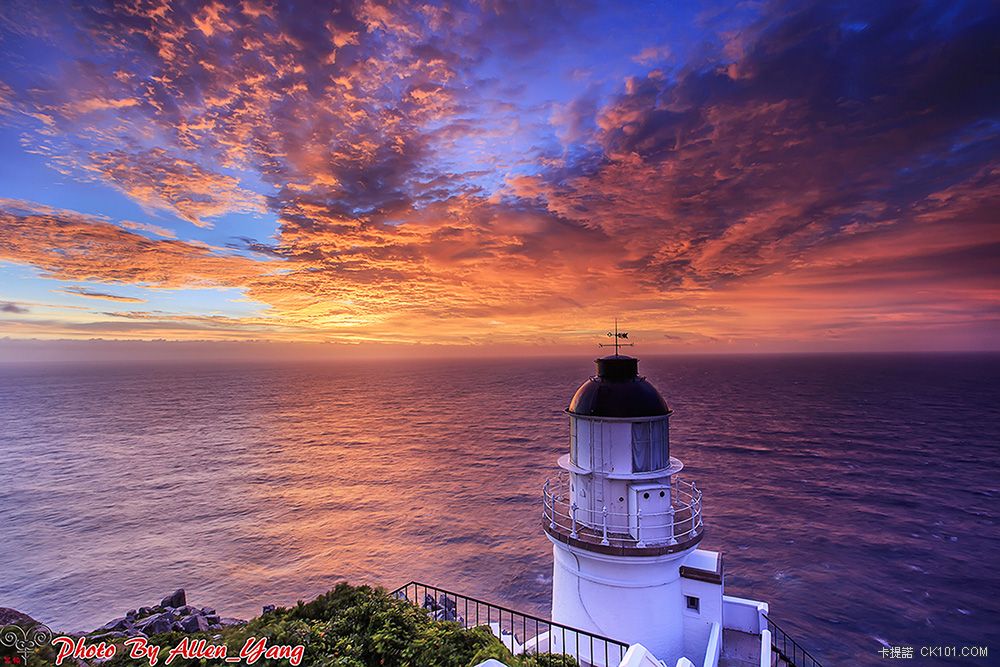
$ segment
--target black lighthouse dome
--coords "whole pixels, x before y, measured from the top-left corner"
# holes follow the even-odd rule
[[[583,416],[618,418],[657,417],[670,414],[670,410],[663,398],[653,385],[644,378],[638,375],[638,359],[628,356],[615,354],[595,359],[598,373],[582,384],[572,398],[568,410],[572,414]]]

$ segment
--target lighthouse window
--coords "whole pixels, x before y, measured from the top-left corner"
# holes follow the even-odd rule
[[[663,469],[669,467],[667,420],[632,423],[632,472],[646,472]]]
[[[590,469],[592,464],[591,456],[593,436],[592,436],[593,428],[588,422],[570,418],[570,460],[576,465],[585,469]]]
[[[696,612],[698,612],[700,607],[700,601],[698,597],[692,596],[685,596],[686,600],[687,608]]]
[[[578,464],[578,447],[577,424],[576,419],[570,418],[570,443],[571,461]]]

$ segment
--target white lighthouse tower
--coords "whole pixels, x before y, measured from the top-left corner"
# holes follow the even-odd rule
[[[670,666],[683,656],[703,656],[712,641],[718,642],[722,613],[722,564],[720,554],[696,549],[704,534],[701,493],[695,484],[678,478],[683,463],[670,455],[669,421],[671,412],[661,395],[638,371],[638,359],[619,354],[616,346],[615,354],[596,359],[597,373],[578,388],[567,409],[570,425],[570,451],[558,460],[562,473],[545,484],[543,527],[553,546],[552,619],[558,623],[643,646]],[[589,662],[601,664],[598,655]]]

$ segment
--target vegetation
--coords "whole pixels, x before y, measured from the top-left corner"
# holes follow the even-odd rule
[[[514,656],[484,627],[465,629],[455,622],[433,620],[426,611],[405,601],[395,599],[383,590],[339,584],[332,590],[308,603],[300,602],[292,608],[280,608],[254,619],[245,625],[199,634],[166,633],[149,637],[149,643],[160,647],[158,665],[163,665],[170,651],[183,640],[206,639],[210,644],[225,645],[229,656],[238,656],[250,637],[267,638],[267,645],[304,645],[302,665],[322,667],[471,667],[492,657],[514,667],[575,667],[575,660],[562,656]],[[117,653],[111,660],[101,663],[110,667],[139,664],[121,644],[124,639],[116,639]],[[174,657],[169,666],[219,665],[248,663],[227,663],[220,659]],[[55,649],[48,647],[38,651],[32,658],[30,667],[53,664]],[[270,667],[289,666],[288,659],[261,659],[254,664]]]

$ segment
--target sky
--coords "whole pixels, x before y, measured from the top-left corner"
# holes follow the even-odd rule
[[[540,2],[496,0],[438,3],[393,1],[325,2],[143,0],[41,3],[15,0],[0,7],[0,338],[11,340],[265,341],[379,348],[570,346],[596,345],[617,316],[640,347],[661,351],[1000,350],[1000,6],[993,2]]]

